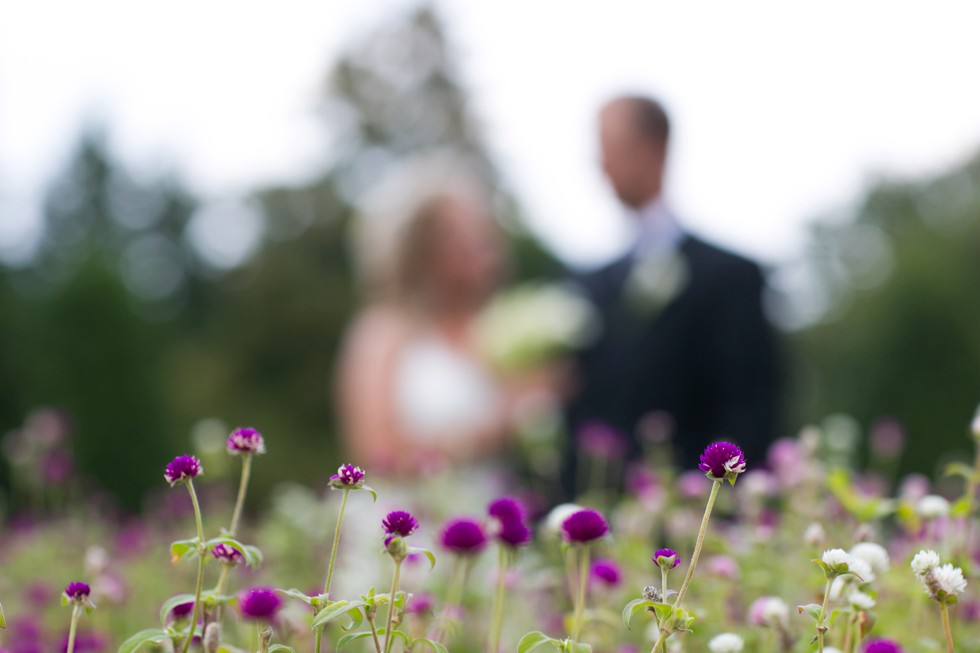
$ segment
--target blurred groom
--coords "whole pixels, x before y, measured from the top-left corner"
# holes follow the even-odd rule
[[[702,447],[716,439],[731,439],[742,446],[751,464],[760,462],[775,430],[777,372],[774,331],[763,313],[764,278],[758,264],[706,242],[688,232],[663,200],[663,186],[670,134],[670,122],[661,104],[649,97],[618,97],[603,107],[598,118],[602,167],[612,189],[636,225],[637,238],[625,256],[577,279],[601,317],[601,335],[577,358],[579,383],[567,411],[573,436],[593,422],[605,423],[630,436],[630,460],[640,454],[640,435],[645,420],[652,416],[671,425],[672,443],[684,468],[695,466]],[[571,442],[565,468],[565,493],[572,497],[574,479],[582,477],[575,469],[582,455]]]

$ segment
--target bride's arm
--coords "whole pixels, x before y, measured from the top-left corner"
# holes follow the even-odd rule
[[[368,467],[375,471],[394,471],[402,466],[398,452],[404,442],[397,424],[393,394],[393,378],[398,356],[404,341],[405,330],[399,319],[389,310],[371,307],[356,319],[349,331],[342,350],[338,376],[338,396],[343,440],[353,463]]]

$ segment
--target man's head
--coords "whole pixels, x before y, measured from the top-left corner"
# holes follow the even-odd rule
[[[630,208],[639,208],[661,194],[670,128],[668,117],[662,106],[655,100],[640,96],[624,96],[613,99],[602,108],[599,118],[602,167],[620,201]]]

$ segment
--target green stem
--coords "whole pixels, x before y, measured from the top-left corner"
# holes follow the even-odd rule
[[[822,605],[816,627],[818,644],[818,653],[823,653],[824,647],[824,637],[825,629],[823,625],[827,610],[829,598],[829,594],[831,586],[832,580],[828,579],[826,583]]]
[[[668,569],[661,567],[662,582],[661,593],[661,603],[667,603],[667,583]]]
[[[948,606],[943,600],[940,604],[943,626],[947,645],[948,653],[954,653],[954,649],[948,613]]]
[[[368,621],[377,653],[382,653],[382,647],[379,638],[373,614],[369,614],[367,617],[367,621]]]
[[[400,569],[402,561],[395,559],[395,566],[389,598],[386,621],[385,640],[384,653],[390,653],[393,639],[391,630],[392,626],[395,607],[395,599],[400,577]]]
[[[432,639],[441,643],[443,638],[447,633],[454,608],[461,605],[471,560],[468,556],[456,556],[445,606],[442,611],[434,626]]]
[[[498,575],[492,614],[492,624],[487,653],[499,653],[499,646],[502,633],[503,619],[503,606],[506,574],[509,560],[509,554],[508,549],[505,545],[499,544],[499,556]]]
[[[189,633],[182,647],[182,653],[186,653],[193,638],[200,609],[200,602],[203,584],[205,557],[205,542],[202,517],[199,503],[194,488],[192,479],[187,479],[187,486],[192,500],[195,516],[198,538],[198,560],[199,560],[194,603],[190,623]]]
[[[578,643],[581,634],[587,585],[589,576],[589,566],[590,550],[587,545],[580,545],[581,552],[579,557],[580,573],[578,591],[575,608],[575,613],[573,623],[572,639]]]
[[[314,653],[320,653],[321,649],[321,645],[322,637],[323,625],[315,629]]]
[[[77,603],[74,603],[73,606],[67,648],[67,653],[73,653],[77,624],[80,614],[80,610],[81,606]]]
[[[658,638],[654,644],[653,648],[651,649],[651,653],[657,653],[660,651],[666,651],[666,641],[669,636],[669,632],[661,627]]]
[[[681,587],[674,602],[673,607],[678,609],[687,591],[691,580],[694,574],[703,543],[709,518],[720,487],[723,479],[714,480],[702,520],[691,561]]]
[[[329,594],[339,542],[342,522],[350,490],[351,489],[345,487],[343,491],[343,496],[337,520],[329,561],[328,566],[326,579],[323,592],[325,595]]]
[[[250,453],[242,453],[242,471],[238,494],[228,534],[231,537],[235,537],[240,520],[242,512],[250,476],[252,456]]]

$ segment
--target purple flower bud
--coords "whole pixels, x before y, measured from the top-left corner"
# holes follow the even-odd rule
[[[193,612],[194,602],[189,600],[188,602],[177,604],[171,610],[168,616],[170,619],[177,620],[189,618]]]
[[[360,487],[364,483],[365,473],[362,469],[351,464],[343,464],[338,469],[337,474],[332,475],[329,482],[331,487],[339,489]]]
[[[466,518],[458,518],[449,521],[443,528],[440,538],[442,546],[448,550],[460,555],[475,555],[479,553],[485,548],[487,541],[482,525],[474,519]]]
[[[488,505],[487,511],[490,516],[495,518],[501,522],[516,521],[524,521],[526,513],[524,505],[519,499],[512,497],[502,497],[495,500]]]
[[[282,600],[273,588],[265,587],[256,587],[243,592],[238,596],[239,602],[238,607],[244,619],[270,621],[282,606]]]
[[[680,556],[674,550],[667,548],[663,548],[656,550],[652,560],[654,564],[664,569],[664,567],[671,569],[679,565],[681,562]],[[671,562],[671,557],[674,560]],[[660,561],[662,557],[663,562]]]
[[[68,584],[63,593],[72,601],[83,601],[87,599],[91,592],[90,585],[84,582],[76,581]]]
[[[622,577],[621,571],[617,563],[611,559],[597,559],[592,563],[590,571],[590,577],[601,582],[610,587],[616,587],[621,583]]]
[[[527,544],[532,538],[532,532],[525,522],[526,511],[522,502],[516,498],[508,497],[503,497],[491,502],[488,507],[488,513],[496,522],[496,527],[494,531],[494,537],[505,545],[516,547]]]
[[[875,639],[867,642],[864,646],[863,653],[903,653],[902,647],[896,642],[886,639]]]
[[[199,475],[203,474],[203,469],[199,460],[193,456],[187,455],[182,455],[173,459],[167,466],[165,470],[165,478],[171,486],[186,479],[191,479]]]
[[[231,546],[223,543],[219,543],[212,548],[212,554],[214,558],[226,564],[238,564],[244,561],[244,557],[238,550]]]
[[[228,452],[233,455],[242,454],[262,454],[266,452],[263,437],[260,432],[253,428],[249,427],[238,427],[229,436],[226,441],[226,447]]]
[[[699,469],[709,477],[715,480],[727,479],[732,480],[745,471],[746,463],[744,455],[740,448],[735,444],[723,441],[719,441],[709,445],[700,456]]]
[[[602,515],[597,511],[585,508],[574,512],[563,522],[561,527],[564,536],[567,541],[575,543],[587,543],[604,537],[609,531],[608,524]]]
[[[414,533],[419,527],[418,521],[409,513],[405,511],[391,511],[382,522],[382,526],[388,535],[402,537],[406,537]]]
[[[533,539],[533,534],[530,528],[522,521],[510,521],[506,522],[501,522],[500,528],[495,537],[502,543],[511,547],[519,547],[528,544]]]

